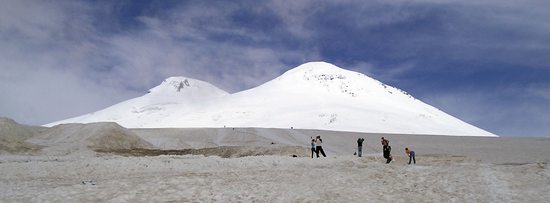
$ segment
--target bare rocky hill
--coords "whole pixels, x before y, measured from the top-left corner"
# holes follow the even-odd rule
[[[36,145],[25,142],[28,139],[47,130],[47,128],[43,127],[38,127],[22,125],[9,118],[0,118],[0,154],[5,153],[26,153],[33,152],[37,151],[40,147]]]
[[[68,154],[79,151],[106,150],[121,149],[150,148],[152,145],[136,135],[132,132],[122,127],[115,123],[108,123],[77,124],[65,124],[52,127],[45,132],[28,139],[27,141],[34,144],[45,146],[43,150],[45,153],[52,154]]]

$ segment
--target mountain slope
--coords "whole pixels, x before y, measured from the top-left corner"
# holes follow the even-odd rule
[[[95,112],[77,117],[56,122],[44,125],[48,127],[65,123],[80,123],[103,122],[116,122],[121,125],[126,127],[139,128],[163,118],[175,112],[182,113],[196,109],[210,99],[229,95],[230,94],[208,83],[198,80],[182,77],[171,77],[166,79],[159,85],[149,90],[148,94],[116,104],[105,109]]]
[[[410,95],[396,88],[384,84],[363,74],[346,70],[324,62],[310,62],[297,67],[286,72],[282,75],[258,87],[233,94],[229,94],[212,97],[200,102],[200,105],[192,104],[188,106],[172,106],[159,109],[154,119],[148,115],[137,117],[127,118],[128,122],[109,120],[117,122],[126,127],[136,128],[179,127],[259,127],[317,129],[346,131],[388,133],[423,134],[458,135],[493,136],[493,134],[466,123],[416,99]],[[80,122],[105,121],[92,115],[76,120]],[[162,103],[163,99],[151,96],[149,105],[154,106]],[[101,112],[111,116],[114,111],[107,108]]]

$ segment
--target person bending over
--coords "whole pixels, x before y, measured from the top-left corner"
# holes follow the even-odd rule
[[[407,164],[411,164],[411,159],[414,163],[415,164],[416,164],[415,157],[415,152],[411,150],[410,150],[407,148],[405,148],[405,152],[409,157],[409,163]]]

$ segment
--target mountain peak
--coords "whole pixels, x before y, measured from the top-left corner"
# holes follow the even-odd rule
[[[149,90],[149,93],[154,94],[166,94],[170,95],[177,94],[186,94],[194,92],[202,92],[208,94],[225,95],[230,94],[214,86],[209,83],[195,79],[180,76],[176,76],[167,78],[159,85]]]
[[[307,62],[295,68],[306,68],[310,67],[317,68],[321,67],[328,68],[333,68],[342,69],[331,63],[323,61],[310,61],[312,62]]]
[[[181,92],[183,88],[184,89],[192,87],[191,86],[191,85],[188,78],[183,77],[179,76],[175,76],[177,77],[170,77],[164,80],[160,85],[150,90],[153,92],[156,90],[155,88],[160,89],[160,88],[167,89],[172,91]]]
[[[263,85],[262,89],[276,89],[283,90],[287,92],[296,92],[301,93],[306,92],[314,94],[318,94],[322,92],[328,92],[332,94],[344,95],[354,97],[360,97],[366,95],[372,95],[376,92],[378,96],[383,92],[389,92],[391,94],[395,91],[379,81],[361,73],[344,69],[330,63],[319,61],[321,62],[308,62],[289,70],[277,78]]]
[[[284,75],[299,74],[304,74],[331,73],[335,73],[348,71],[333,64],[326,62],[320,61],[316,61],[318,62],[311,62],[305,63],[294,68],[290,70],[283,74]]]

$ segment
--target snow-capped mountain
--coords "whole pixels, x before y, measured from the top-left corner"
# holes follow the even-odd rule
[[[299,66],[266,83],[255,88],[232,94],[223,91],[205,82],[183,77],[168,78],[160,85],[152,89],[146,95],[123,102],[97,112],[49,124],[46,126],[51,126],[62,123],[83,123],[103,121],[112,121],[129,128],[190,127],[256,127],[314,129],[365,132],[419,134],[494,136],[496,135],[464,122],[429,105],[396,88],[384,84],[361,73],[346,70],[324,62],[311,62]]]
[[[48,124],[44,126],[52,126],[65,123],[86,123],[106,121],[107,122],[116,122],[120,125],[131,128],[138,128],[148,126],[152,123],[157,122],[174,113],[184,114],[198,108],[208,100],[229,95],[230,94],[208,83],[198,80],[182,77],[171,77],[166,79],[159,85],[149,90],[148,94],[116,104],[105,109],[95,112],[77,117]]]

